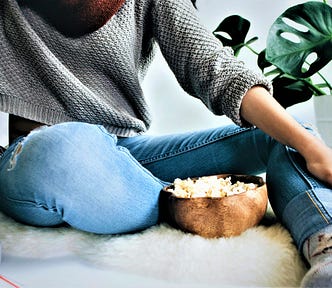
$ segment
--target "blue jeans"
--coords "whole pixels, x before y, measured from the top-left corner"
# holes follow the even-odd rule
[[[159,218],[158,203],[160,189],[176,178],[183,178],[224,173],[257,174],[265,172],[270,202],[278,218],[290,231],[299,248],[308,236],[331,223],[332,203],[332,189],[311,176],[306,169],[303,158],[293,149],[283,146],[256,128],[243,128],[233,125],[201,131],[171,135],[157,136],[142,135],[130,138],[119,138],[109,133],[101,126],[82,123],[70,122],[42,128],[31,133],[27,137],[19,139],[9,147],[0,160],[0,210],[17,220],[31,225],[44,226],[56,226],[66,223],[78,229],[95,233],[111,234],[131,232],[147,228],[157,223]]]

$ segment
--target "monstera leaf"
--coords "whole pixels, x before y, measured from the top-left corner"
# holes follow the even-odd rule
[[[246,19],[238,15],[231,15],[223,20],[219,25],[212,33],[222,42],[223,46],[230,46],[233,50],[236,57],[239,53],[240,49],[258,39],[257,37],[251,38],[248,42],[244,42],[250,27],[250,22]]]
[[[268,72],[263,73],[267,76],[278,75],[272,79],[273,91],[273,96],[285,109],[295,104],[309,100],[313,95],[314,93],[312,85],[310,78],[304,79],[298,79],[284,73],[279,69],[273,66],[270,62],[266,60],[266,50],[264,49],[258,56],[257,63],[259,67],[263,72],[267,68],[273,68]]]
[[[298,103],[307,101],[312,97],[313,93],[307,81],[299,79],[295,79],[290,77],[286,75],[279,75],[272,80],[273,90],[273,96],[279,103],[281,105],[286,108]]]
[[[332,8],[327,4],[320,2],[306,2],[306,3],[294,6],[288,9],[278,17],[271,27],[268,35],[266,51],[266,59],[284,72],[295,77],[304,78],[309,77],[314,74],[326,65],[332,58]]]
[[[257,60],[257,64],[259,68],[263,71],[264,71],[264,69],[271,66],[272,64],[268,61],[266,59],[266,49],[265,49],[259,53]]]

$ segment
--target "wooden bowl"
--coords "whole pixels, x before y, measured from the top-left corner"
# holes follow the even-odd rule
[[[168,190],[174,188],[174,184],[163,188],[160,195],[160,207],[161,221],[164,221],[177,228],[187,232],[200,235],[207,238],[222,237],[229,237],[238,235],[247,229],[256,225],[260,222],[266,212],[268,201],[267,191],[265,183],[261,177],[245,175],[221,174],[216,177],[221,178],[231,177],[231,183],[238,181],[257,184],[256,188],[239,194],[216,198],[203,197],[191,198],[181,198],[174,195],[174,193]]]

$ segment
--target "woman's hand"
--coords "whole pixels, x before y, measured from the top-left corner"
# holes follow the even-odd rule
[[[303,152],[305,160],[306,160],[307,168],[311,173],[319,179],[331,185],[332,187],[332,150],[323,143],[318,139],[316,139],[318,143],[314,144],[314,139],[313,142],[313,146],[307,148],[305,152]]]
[[[284,108],[280,106],[278,102],[273,98],[265,88],[257,86],[250,89],[244,97],[241,106],[241,116],[250,123],[256,126],[281,143],[294,148],[305,158],[308,170],[316,177],[332,186],[332,150],[324,144],[321,140],[310,133],[288,114]]]

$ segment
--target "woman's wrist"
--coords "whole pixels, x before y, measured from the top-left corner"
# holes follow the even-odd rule
[[[259,128],[281,143],[289,146],[299,151],[304,157],[309,157],[315,147],[322,145],[324,145],[320,139],[310,133],[301,125],[272,97],[267,90],[262,87],[257,87],[255,86],[249,90],[243,99],[241,110],[241,116],[246,120]]]

